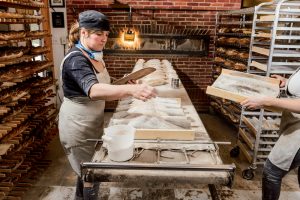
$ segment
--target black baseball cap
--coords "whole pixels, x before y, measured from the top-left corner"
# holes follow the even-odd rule
[[[97,11],[93,10],[86,10],[88,11],[81,12],[79,15],[79,27],[88,29],[104,31],[109,31],[110,25],[108,20],[106,16],[103,14]]]

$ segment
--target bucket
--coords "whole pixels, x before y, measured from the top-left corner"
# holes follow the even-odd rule
[[[135,128],[131,126],[127,125],[115,125],[104,129],[104,134],[102,137],[104,143],[107,147],[108,153],[108,158],[113,161],[118,161],[118,162],[130,160],[133,157],[134,145]]]

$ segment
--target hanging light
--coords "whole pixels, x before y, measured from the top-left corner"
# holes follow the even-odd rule
[[[124,41],[134,41],[135,37],[135,33],[131,28],[127,28],[129,29],[124,33]]]
[[[133,29],[130,28],[132,20],[132,11],[130,6],[129,11],[129,17],[130,25],[128,29],[124,34],[124,41],[130,42],[134,41],[135,37],[135,33]]]

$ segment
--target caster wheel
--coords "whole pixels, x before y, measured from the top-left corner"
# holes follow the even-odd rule
[[[233,148],[230,152],[230,156],[233,157],[238,157],[240,152],[240,148],[237,146]]]
[[[243,178],[247,180],[252,180],[254,177],[254,173],[252,169],[245,169],[247,170],[243,170],[242,175]]]

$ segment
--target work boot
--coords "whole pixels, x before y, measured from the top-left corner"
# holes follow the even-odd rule
[[[98,195],[100,183],[95,183],[94,182],[93,187],[84,187],[83,190],[83,194],[84,200],[98,200],[101,198],[99,197],[98,196]]]
[[[83,181],[78,175],[76,185],[75,197],[75,200],[83,200]]]

